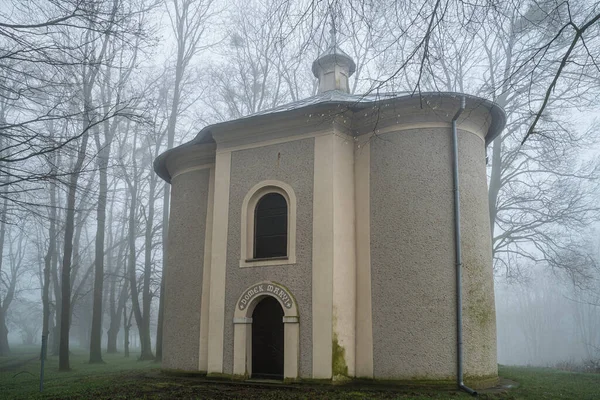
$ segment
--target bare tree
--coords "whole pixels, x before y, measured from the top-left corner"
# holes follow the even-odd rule
[[[485,18],[485,29],[463,24],[437,26],[428,39],[428,58],[424,68],[422,63],[412,64],[412,74],[406,77],[405,87],[413,87],[419,79],[419,90],[446,91],[460,91],[492,99],[506,111],[507,124],[504,130],[491,144],[491,155],[488,165],[490,174],[488,198],[495,271],[516,279],[532,264],[541,263],[552,269],[565,268],[562,253],[577,250],[576,237],[600,217],[595,199],[598,193],[597,183],[600,161],[593,157],[582,158],[582,154],[598,140],[594,128],[583,133],[569,121],[571,111],[592,101],[600,92],[600,85],[581,85],[583,81],[572,77],[564,79],[547,105],[544,118],[538,122],[539,135],[534,135],[523,145],[522,140],[536,115],[530,104],[543,101],[545,94],[543,87],[532,84],[530,72],[522,67],[546,41],[557,21],[539,16],[535,11],[543,5],[525,1],[514,7],[515,3],[498,6],[498,10]],[[552,78],[552,61],[543,60],[535,77],[542,82]],[[403,52],[398,58],[407,57]]]
[[[11,313],[11,324],[19,333],[23,344],[28,345],[37,344],[39,336],[40,328],[39,322],[42,311],[38,302],[25,299],[22,299],[16,303]]]
[[[42,325],[42,344],[41,359],[45,361],[47,354],[47,344],[50,331],[49,327],[51,314],[50,293],[50,276],[53,265],[55,266],[57,261],[56,242],[57,231],[56,227],[57,217],[56,188],[55,182],[50,182],[50,209],[48,235],[49,240],[46,254],[44,258],[44,264],[42,288],[43,324]],[[52,152],[51,156],[53,163],[53,168],[55,169],[56,154]]]
[[[12,284],[8,284],[8,290],[0,305],[0,357],[9,354],[10,350],[8,342],[8,329],[6,325],[6,312],[12,298],[11,289]],[[5,245],[7,218],[6,219],[7,211],[7,200],[6,196],[3,200],[0,221],[0,278],[3,278],[3,269],[2,271],[4,257],[3,254]],[[12,291],[14,294],[14,286]]]
[[[31,210],[32,201],[19,199],[17,194],[41,188],[44,181],[51,176],[52,170],[45,168],[44,156],[79,140],[92,126],[101,121],[100,117],[82,129],[65,131],[65,136],[49,135],[44,125],[51,121],[73,124],[82,118],[82,110],[69,105],[77,102],[75,91],[70,90],[72,73],[82,62],[79,55],[86,52],[100,36],[95,33],[111,24],[111,13],[98,9],[99,2],[89,2],[77,0],[47,0],[43,1],[13,2],[0,12],[0,133],[7,139],[0,150],[0,173],[10,179],[3,183],[7,190],[4,195],[9,197],[9,201]],[[100,60],[88,59],[92,64]],[[71,40],[78,35],[82,40]],[[89,25],[94,20],[94,26]]]
[[[512,14],[521,20],[521,24],[536,26],[538,42],[530,43],[530,55],[519,60],[514,69],[516,75],[523,75],[530,86],[535,85],[544,88],[541,97],[530,99],[531,118],[527,130],[520,139],[523,144],[533,133],[537,133],[538,123],[542,123],[551,97],[560,98],[555,92],[561,81],[575,79],[593,83],[600,68],[600,4],[594,1],[578,0],[555,1],[551,0],[513,0],[501,3],[456,1],[448,0],[402,2],[386,0],[366,3],[352,0],[329,0],[325,2],[308,2],[293,20],[295,27],[307,22],[315,29],[323,24],[323,16],[331,10],[345,15],[344,19],[351,22],[359,21],[368,23],[377,10],[386,10],[379,26],[380,31],[373,31],[380,39],[381,44],[379,56],[386,58],[385,53],[393,53],[384,66],[385,70],[371,84],[371,92],[397,86],[398,81],[406,83],[404,89],[419,94],[425,87],[434,85],[440,77],[435,72],[440,60],[432,50],[435,36],[440,37],[458,28],[460,35],[473,35],[478,32],[490,31],[494,21]],[[502,85],[508,82],[521,82],[510,74],[498,83]],[[466,54],[476,56],[477,48],[471,48],[474,53]]]
[[[110,121],[105,120],[102,125],[103,138],[100,137],[100,129],[95,129],[95,143],[98,151],[97,155],[99,175],[99,183],[95,253],[95,268],[93,310],[90,346],[90,363],[103,363],[101,352],[102,316],[104,273],[104,257],[105,251],[104,244],[106,225],[106,211],[108,187],[108,171],[111,146],[120,122],[120,118],[114,118]],[[131,49],[126,48],[124,41],[110,43],[110,50],[111,54],[107,56],[108,64],[100,90],[105,115],[110,114],[110,108],[117,104],[121,104],[124,90],[137,62],[137,55],[140,42],[140,36],[136,35]],[[119,61],[115,66],[119,75],[115,84],[112,80],[112,65],[118,57]]]
[[[7,230],[6,222],[0,226],[0,239],[4,246],[8,247],[8,268],[4,271],[0,270],[0,293],[4,292],[4,296],[0,297],[0,349],[4,355],[10,353],[8,342],[8,331],[6,323],[6,318],[10,307],[17,294],[17,287],[20,276],[24,273],[27,251],[27,244],[25,241],[25,235],[19,230],[26,229],[21,223],[21,226],[11,225],[12,229]],[[7,239],[6,243],[3,242]]]
[[[108,25],[100,27],[97,20],[90,20],[90,28],[88,32],[88,37],[95,35],[95,30],[99,29],[103,38],[100,47],[90,46],[86,48],[86,60],[94,60],[91,64],[83,63],[81,73],[82,82],[83,114],[82,127],[81,131],[86,133],[82,135],[75,163],[69,179],[68,186],[64,247],[61,284],[62,292],[61,327],[60,332],[61,336],[59,358],[59,370],[69,370],[69,333],[71,312],[70,307],[70,302],[64,299],[71,299],[71,259],[73,252],[73,242],[75,207],[75,198],[80,174],[86,158],[86,153],[89,135],[87,134],[94,121],[92,91],[100,70],[100,63],[104,60],[107,50],[118,2],[116,0],[109,11],[110,16]],[[96,11],[100,14],[100,10]]]
[[[596,205],[597,183],[600,162],[593,158],[586,162],[582,161],[581,154],[597,140],[593,131],[578,132],[562,113],[590,95],[590,88],[583,90],[577,88],[578,84],[573,80],[564,81],[557,96],[546,104],[546,116],[538,122],[540,135],[532,136],[524,146],[521,139],[526,136],[535,113],[531,112],[527,104],[544,99],[544,92],[532,86],[521,66],[545,39],[550,26],[532,20],[515,10],[507,10],[506,16],[491,23],[500,35],[481,34],[487,62],[488,76],[483,90],[492,90],[494,100],[507,111],[508,122],[505,131],[493,141],[489,185],[489,208],[496,270],[508,276],[519,277],[519,266],[525,260],[544,263],[553,268],[561,268],[561,254],[572,247],[570,243],[576,235],[598,219],[600,208]],[[546,74],[537,74],[540,80],[551,74],[551,67]]]
[[[132,304],[132,311],[135,317],[136,322],[140,338],[141,350],[140,360],[147,360],[154,359],[152,352],[149,324],[150,314],[150,294],[149,284],[151,271],[144,270],[143,278],[144,282],[142,291],[143,293],[142,306],[140,306],[138,282],[136,271],[137,258],[136,247],[136,240],[138,228],[139,188],[140,174],[135,153],[139,151],[138,147],[139,125],[135,125],[134,129],[132,149],[134,154],[126,168],[122,163],[122,173],[127,185],[129,194],[128,203],[129,201],[127,238],[128,244],[127,273]],[[124,154],[120,154],[120,159],[124,159]],[[146,301],[149,303],[146,307]],[[128,333],[128,327],[125,332]]]
[[[111,272],[111,276],[109,294],[109,308],[110,322],[107,334],[108,338],[107,343],[107,353],[117,353],[117,338],[120,327],[121,319],[121,315],[125,312],[125,308],[128,297],[127,272],[125,259],[125,251],[127,243],[125,237],[126,217],[124,220],[121,224],[120,238],[123,242],[119,245],[115,263],[115,267]],[[120,288],[116,285],[120,281]]]

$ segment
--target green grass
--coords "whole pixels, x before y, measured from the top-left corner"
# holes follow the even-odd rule
[[[520,386],[516,389],[508,392],[502,399],[533,399],[537,400],[554,399],[595,400],[600,399],[600,374],[568,372],[547,368],[521,367],[511,367],[501,366],[498,373],[503,377],[518,382]]]
[[[127,377],[153,370],[158,371],[159,367],[158,363],[137,361],[137,354],[132,353],[130,358],[125,358],[123,354],[103,355],[105,364],[88,364],[89,354],[80,350],[71,351],[70,360],[71,372],[58,372],[58,357],[50,356],[45,364],[44,381],[44,394],[40,397],[39,390],[40,362],[39,357],[39,347],[14,347],[10,356],[0,358],[0,399],[62,398],[88,398],[98,393],[109,390],[114,382],[127,386],[131,385],[135,380],[129,381]]]
[[[58,357],[50,357],[46,365],[44,393],[39,394],[39,372],[38,347],[15,348],[13,355],[0,358],[0,399],[88,399],[93,398],[116,399],[169,399],[174,398],[201,399],[406,399],[422,400],[427,399],[467,399],[472,398],[465,393],[432,388],[360,386],[298,385],[269,386],[227,382],[219,383],[192,376],[173,376],[160,373],[159,364],[137,361],[135,353],[127,360],[122,354],[104,355],[105,364],[87,364],[88,354],[81,351],[74,351],[71,357],[72,372],[58,372]],[[600,374],[573,373],[544,368],[508,367],[500,366],[500,376],[519,382],[519,387],[500,393],[482,393],[480,399],[525,399],[570,399],[585,400],[600,399]]]

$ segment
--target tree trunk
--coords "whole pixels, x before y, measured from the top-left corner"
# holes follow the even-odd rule
[[[69,357],[69,341],[70,319],[71,309],[70,311],[71,288],[71,261],[73,250],[74,220],[75,212],[75,195],[77,190],[78,178],[79,173],[75,170],[72,174],[69,182],[67,203],[63,263],[62,267],[61,282],[62,298],[60,334],[59,357],[59,370],[64,371],[70,370]]]
[[[0,304],[0,356],[5,356],[10,353],[10,349],[8,341],[8,330],[5,321],[6,308],[6,304]],[[5,195],[2,208],[2,212],[0,214],[0,274],[2,270],[3,251],[4,249],[4,244],[6,229],[7,207],[8,207],[7,198]]]
[[[46,357],[49,351],[49,347],[53,341],[53,337],[55,330],[54,323],[55,319],[54,314],[56,310],[51,305],[50,310],[49,321],[48,332],[48,336],[46,350]],[[52,296],[50,293],[49,300],[50,301],[52,301]]]
[[[127,299],[127,283],[125,279],[122,284],[115,313],[112,317],[110,325],[108,332],[108,340],[107,353],[118,353],[117,345],[117,341],[118,333],[120,329],[120,320],[121,314],[126,314],[125,306]]]
[[[158,362],[162,361],[162,349],[163,331],[164,309],[164,291],[165,283],[164,278],[167,266],[167,254],[169,214],[170,190],[170,186],[165,183],[163,194],[163,224],[162,229],[163,257],[159,301],[159,305],[157,325],[156,348],[156,353],[155,360]]]
[[[69,335],[71,316],[71,272],[73,249],[73,239],[75,228],[75,199],[78,186],[79,177],[85,157],[87,148],[88,134],[84,133],[82,139],[82,143],[75,166],[69,178],[67,200],[65,230],[64,248],[61,281],[61,288],[62,294],[60,334],[59,355],[59,370],[64,371],[70,370],[69,355]],[[84,122],[83,129],[86,130],[90,127],[89,113],[87,111],[84,115]],[[86,100],[85,108],[90,111],[91,107],[88,96]]]
[[[5,313],[2,307],[0,307],[0,356],[5,356],[10,354],[10,349],[8,341],[8,330],[5,321]]]
[[[90,351],[90,363],[97,362],[102,362],[101,351],[102,316],[104,269],[104,243],[106,224],[106,208],[108,189],[108,166],[112,143],[115,134],[120,120],[116,119],[111,123],[107,120],[103,121],[104,139],[104,144],[101,143],[99,129],[95,130],[96,145],[98,149],[98,161],[100,180],[97,210],[97,229],[95,247],[95,271],[93,312]],[[113,103],[111,92],[111,69],[108,68],[101,90],[101,96],[104,101],[104,113],[109,114],[109,105]],[[120,97],[119,92],[117,92],[117,102]]]
[[[101,348],[102,326],[102,304],[104,276],[104,244],[106,224],[106,208],[108,187],[107,178],[108,159],[110,151],[110,143],[108,143],[99,151],[99,162],[98,160],[100,180],[97,210],[97,228],[95,242],[95,273],[93,295],[93,303],[92,322],[90,344],[90,363],[103,363]]]
[[[110,321],[109,328],[107,332],[107,353],[111,354],[118,352],[117,343],[117,338],[120,327],[120,315],[117,315],[117,312],[115,302],[116,280],[113,273],[111,280],[109,291],[109,297]],[[114,272],[118,271],[118,263],[116,268],[115,268]],[[117,320],[115,322],[115,316]]]
[[[151,301],[150,284],[152,268],[152,245],[154,222],[155,202],[157,179],[157,175],[153,174],[150,178],[149,192],[148,213],[146,225],[144,255],[144,269],[143,292],[142,297],[143,315],[142,324],[137,323],[140,331],[140,340],[142,348],[142,353],[140,358],[144,360],[149,359],[154,359],[151,349],[150,318]]]
[[[74,223],[75,205],[75,194],[79,177],[83,164],[89,136],[89,130],[92,125],[92,113],[94,109],[92,102],[92,90],[94,86],[109,44],[109,36],[119,3],[115,0],[109,19],[109,24],[103,34],[105,38],[97,54],[96,49],[92,50],[95,59],[93,64],[84,64],[82,77],[83,87],[83,130],[82,143],[74,169],[70,179],[67,206],[67,221],[65,227],[65,236],[62,278],[62,300],[61,334],[59,358],[59,370],[69,370],[69,332],[71,312],[70,308],[71,298],[71,258],[73,250],[72,244]],[[90,25],[94,26],[97,22],[90,19]],[[100,289],[100,298],[103,293]],[[103,251],[101,257],[103,258]]]
[[[137,175],[134,175],[134,182],[128,182],[131,196],[131,200],[129,212],[128,235],[129,248],[128,251],[128,272],[132,302],[132,307],[139,333],[142,346],[142,352],[139,360],[150,360],[154,358],[151,351],[149,331],[149,320],[147,324],[144,320],[149,317],[149,314],[144,315],[140,306],[139,299],[139,292],[137,287],[136,270],[136,252],[135,254],[136,224],[137,194]],[[145,302],[146,300],[145,288],[143,288],[143,301],[144,313],[146,310]],[[146,277],[144,277],[144,287],[146,284]],[[147,329],[143,329],[144,325],[148,327]],[[148,277],[148,285],[149,283],[149,275]]]
[[[57,357],[59,353],[60,339],[61,313],[62,307],[62,298],[59,277],[58,243],[56,243],[54,249],[54,256],[52,260],[51,272],[53,284],[53,290],[55,301],[55,321],[52,333],[52,350],[51,354]],[[57,210],[57,222],[61,220],[60,210]]]
[[[116,264],[111,282],[110,295],[110,314],[111,316],[108,334],[107,353],[118,353],[117,343],[117,339],[121,321],[121,314],[124,313],[128,293],[127,288],[127,264],[123,260],[123,255],[126,243],[124,241],[119,247]],[[115,306],[116,276],[115,278],[116,272],[121,270],[121,266],[123,266],[123,279],[121,283],[121,290],[116,304]],[[121,229],[121,238],[124,238],[125,225],[123,222]]]
[[[48,250],[44,259],[45,262],[43,275],[44,275],[42,295],[43,313],[42,342],[42,348],[41,359],[46,360],[48,337],[50,333],[49,326],[51,310],[50,309],[50,298],[49,294],[50,282],[50,274],[56,246],[56,219],[57,215],[56,210],[56,188],[54,183],[51,183],[50,204],[50,216],[49,241]]]
[[[123,312],[124,335],[124,356],[128,359],[130,355],[129,344],[130,344],[129,339],[131,323],[130,324],[131,318],[131,311],[130,314],[129,319],[128,321],[127,314],[127,310],[125,305]]]
[[[107,353],[110,354],[118,353],[117,343],[117,339],[119,330],[117,329],[112,329],[111,331],[112,326],[110,327],[107,333]]]
[[[156,348],[155,361],[160,362],[162,361],[162,349],[163,331],[164,309],[164,277],[166,262],[166,244],[163,247],[163,268],[161,278],[160,292],[157,325]]]

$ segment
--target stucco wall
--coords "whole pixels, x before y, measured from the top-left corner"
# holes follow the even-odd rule
[[[200,321],[205,235],[210,169],[203,169],[185,173],[174,178],[171,187],[171,211],[169,225],[167,269],[165,273],[165,310],[163,328],[163,368],[197,371],[199,366]]]
[[[269,280],[281,283],[289,289],[298,303],[300,327],[300,365],[299,372],[301,377],[310,377],[312,365],[312,326],[310,317],[311,305],[312,215],[314,152],[314,139],[310,138],[278,144],[236,151],[232,152],[229,209],[225,306],[225,316],[223,372],[229,374],[233,372],[233,319],[236,301],[244,289],[257,282]],[[241,244],[240,243],[241,209],[244,197],[252,187],[263,180],[278,180],[289,184],[293,189],[297,198],[297,221],[296,264],[283,266],[239,267]]]
[[[464,373],[468,383],[470,375],[478,377],[497,374],[497,355],[495,306],[489,214],[485,154],[480,141],[472,135],[465,134],[460,137],[460,162],[459,166],[461,195],[461,225],[463,265],[463,320],[464,352]]]
[[[371,208],[371,259],[374,379],[454,379],[456,372],[456,332],[453,203],[450,128],[431,128],[390,133],[372,139],[370,184]],[[487,204],[483,139],[475,134],[459,131],[462,221],[465,291],[465,340],[466,374],[483,376],[497,373],[496,365],[494,312]]]

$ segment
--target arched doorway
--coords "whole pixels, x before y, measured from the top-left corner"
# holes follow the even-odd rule
[[[265,373],[272,378],[277,376],[282,377],[286,380],[296,380],[299,376],[299,349],[300,327],[298,311],[298,307],[292,293],[284,285],[271,281],[262,281],[246,288],[239,297],[236,306],[233,319],[234,329],[233,374],[237,379],[245,379],[258,376]],[[280,358],[272,364],[280,366],[283,362],[283,375],[280,368],[274,372],[257,365],[254,361],[260,362],[252,353],[263,359],[274,360],[275,353]],[[262,343],[275,347],[266,350],[262,348],[254,348],[260,344],[253,340],[253,336],[263,336]],[[264,338],[263,329],[273,335],[278,332],[279,338]],[[283,339],[281,339],[281,329],[283,329]]]
[[[283,379],[284,375],[284,327],[283,320],[284,312],[278,300],[271,296],[266,296],[257,303],[252,314],[252,378],[273,379]]]

